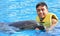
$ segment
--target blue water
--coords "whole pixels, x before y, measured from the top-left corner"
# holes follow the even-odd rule
[[[18,21],[31,20],[36,20],[35,17],[37,16],[36,9],[37,8],[35,8],[37,3],[43,1],[47,3],[49,12],[55,13],[58,17],[58,19],[60,19],[59,14],[60,16],[60,0],[1,0],[0,3],[0,22],[14,22]],[[31,19],[31,17],[32,17],[32,18]]]
[[[59,21],[56,26],[55,26],[53,30],[46,32],[44,32],[40,30],[35,30],[29,29],[31,30],[25,30],[17,32],[10,33],[9,31],[6,32],[0,31],[0,36],[60,36],[60,26]]]
[[[3,29],[2,31],[1,28],[0,28],[0,36],[60,36],[60,24],[59,24],[60,22],[57,23],[57,25],[51,31],[48,31],[48,32],[44,32],[40,30],[33,30],[33,29],[30,29],[30,30],[21,30],[16,32],[13,30],[13,27],[10,27],[5,25],[2,27]],[[1,27],[1,26],[0,27]]]
[[[60,13],[60,0],[0,0],[0,22],[6,22],[4,23],[14,22],[28,20],[35,20],[36,15],[37,16],[36,12],[36,8],[35,7],[37,3],[43,1],[47,3],[49,12],[55,13],[57,16],[59,20],[59,21],[54,29],[48,32],[43,32],[39,30],[40,31],[34,30],[26,30],[17,32],[11,33],[8,31],[9,32],[4,31],[0,31],[0,36],[60,36],[60,23],[59,25],[60,21],[60,15],[59,17]],[[31,19],[31,17],[32,17],[32,18]],[[9,29],[10,29],[10,28],[9,27]]]

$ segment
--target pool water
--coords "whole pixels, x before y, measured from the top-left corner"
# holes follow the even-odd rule
[[[26,30],[19,32],[13,34],[10,36],[60,36],[60,26],[58,22],[57,24],[53,29],[53,30],[46,32],[45,32],[38,30]],[[59,25],[59,26],[58,27],[58,25]]]
[[[42,1],[46,2],[46,3],[48,6],[48,11],[52,13],[55,13],[57,16],[59,20],[60,18],[60,0],[38,0],[40,1],[34,0],[1,0],[0,3],[0,22],[14,22],[28,20],[36,20],[37,13],[36,12],[36,5],[37,3]],[[32,17],[32,18],[31,19],[31,17]]]
[[[46,32],[44,32],[40,30],[35,30],[29,29],[31,30],[25,30],[12,33],[11,34],[8,30],[8,33],[0,31],[0,36],[60,36],[60,24],[58,22],[57,24],[53,29],[53,30]]]
[[[15,32],[15,31],[9,28],[10,30],[7,31],[4,31],[2,30],[2,31],[0,31],[0,36],[60,36],[60,0],[0,0],[0,22],[4,22],[4,23],[11,23],[12,22],[22,21],[23,20],[24,21],[24,20],[35,20],[35,18],[38,15],[36,14],[36,8],[35,7],[37,3],[43,1],[47,3],[49,12],[54,13],[58,16],[59,21],[56,26],[56,25],[53,30],[47,32],[43,32],[39,30],[37,31],[37,30],[23,30],[23,31]],[[10,30],[12,30],[11,32]],[[6,27],[6,26],[5,27]],[[0,27],[1,28],[1,27]],[[0,30],[1,30],[1,29]],[[12,32],[12,33],[11,33]]]

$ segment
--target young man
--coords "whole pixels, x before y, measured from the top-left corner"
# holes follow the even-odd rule
[[[47,4],[45,2],[41,2],[37,4],[36,7],[37,12],[38,16],[37,15],[36,20],[39,24],[40,22],[40,26],[44,27],[46,31],[48,31],[52,29],[53,29],[53,28],[56,24],[58,20],[55,14],[49,13],[48,10]],[[37,28],[37,27],[36,26],[36,28]]]

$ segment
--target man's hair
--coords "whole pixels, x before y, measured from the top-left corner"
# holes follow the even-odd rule
[[[41,2],[37,4],[36,7],[37,8],[40,6],[46,6],[47,10],[48,9],[47,4],[45,2]]]

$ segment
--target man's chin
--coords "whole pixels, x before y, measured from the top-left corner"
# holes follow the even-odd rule
[[[43,16],[39,18],[45,18]]]

